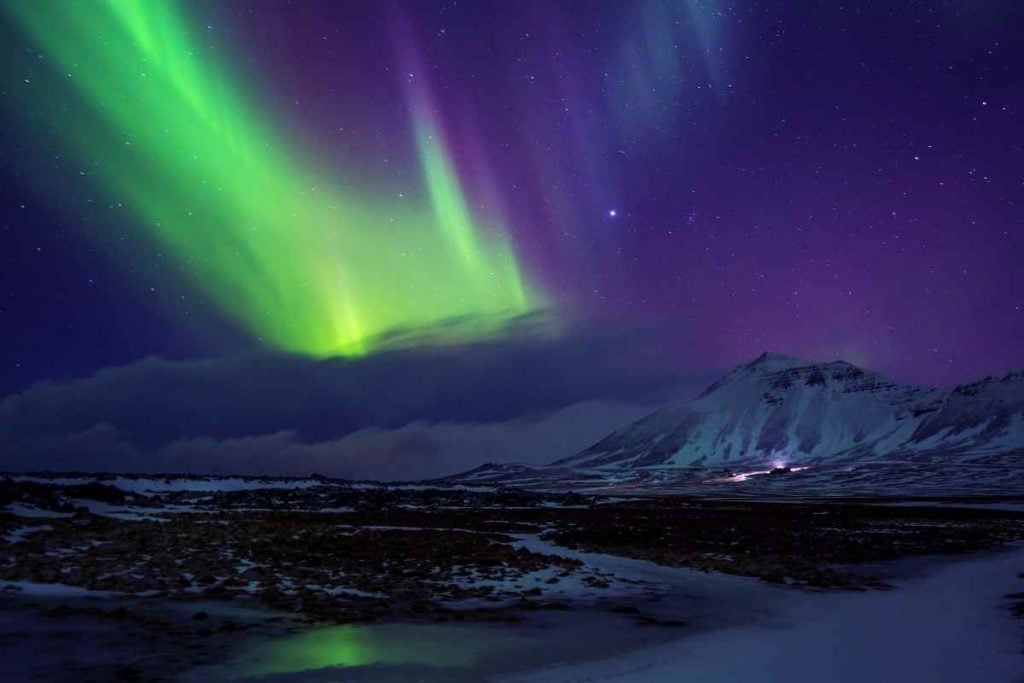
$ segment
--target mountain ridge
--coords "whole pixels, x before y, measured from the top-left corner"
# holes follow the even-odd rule
[[[956,479],[955,469],[984,464],[1009,463],[1011,478],[1024,476],[1024,370],[978,380],[946,389],[905,384],[842,360],[817,363],[767,351],[749,362],[739,365],[691,400],[665,407],[613,432],[581,452],[540,467],[516,469],[515,464],[474,469],[471,479],[527,477],[547,481],[579,478],[619,482],[660,482],[725,474],[801,470],[845,472],[873,468],[875,478],[882,467],[897,467],[927,481],[931,462],[935,472],[945,467],[944,477]],[[1000,468],[998,478],[1009,472]]]
[[[816,363],[784,355],[765,353],[752,361],[738,366],[691,401],[667,407],[615,432],[580,453],[551,463],[560,466],[682,466],[717,466],[735,462],[788,463],[864,450],[867,439],[894,447],[907,436],[907,416],[919,418],[937,409],[942,390],[897,383],[887,377],[840,360]]]

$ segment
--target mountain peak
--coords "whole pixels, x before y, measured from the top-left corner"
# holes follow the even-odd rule
[[[732,385],[736,382],[747,382],[753,379],[756,380],[775,373],[813,365],[813,363],[798,358],[775,352],[764,352],[754,360],[744,364],[740,364],[731,372],[705,389],[700,396],[705,397],[717,391],[726,386]]]
[[[755,359],[738,367],[737,370],[750,369],[755,369],[765,372],[774,372],[804,368],[817,368],[822,370],[833,369],[841,369],[855,371],[866,372],[864,369],[845,360],[839,359],[827,361],[812,361],[776,352],[764,352]]]
[[[781,369],[812,365],[813,363],[794,357],[779,353],[766,351],[746,365],[749,367],[757,367],[765,369]]]
[[[621,473],[637,468],[735,468],[769,469],[777,462],[817,465],[826,461],[842,462],[923,454],[997,454],[1024,446],[1024,375],[1010,375],[1004,379],[991,378],[950,390],[925,388],[897,383],[884,376],[842,360],[813,362],[769,351],[736,368],[691,401],[663,409],[613,433],[581,453],[556,463],[562,466],[594,468]]]

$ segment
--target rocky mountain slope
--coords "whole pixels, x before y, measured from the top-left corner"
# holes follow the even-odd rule
[[[764,354],[753,362],[740,366],[693,401],[662,410],[614,433],[583,452],[554,464],[563,466],[586,467],[701,466],[715,467],[748,464],[788,466],[851,458],[858,460],[938,450],[951,453],[989,453],[1024,446],[1024,372],[964,385],[949,391],[904,385],[842,361],[815,364],[776,354]]]
[[[1024,476],[1024,372],[967,384],[948,390],[906,385],[843,361],[812,363],[783,355],[766,353],[749,363],[740,366],[691,401],[664,409],[613,433],[582,452],[544,468],[486,467],[468,475],[466,479],[530,480],[656,484],[693,480],[710,481],[744,481],[754,474],[805,472],[804,483],[829,472],[830,476],[863,481],[864,476],[901,481],[947,481],[965,478],[949,471],[976,472],[978,467],[988,467],[987,479],[1009,476],[1008,484]]]

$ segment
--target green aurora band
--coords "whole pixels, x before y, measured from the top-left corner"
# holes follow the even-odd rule
[[[170,0],[9,0],[4,6],[40,50],[51,72],[49,81],[25,84],[39,91],[26,97],[46,101],[46,82],[73,96],[74,107],[50,107],[40,124],[92,170],[103,191],[128,208],[141,231],[182,266],[198,289],[260,341],[283,350],[319,356],[366,354],[398,331],[446,329],[449,321],[462,320],[459,335],[480,336],[494,332],[510,319],[544,305],[540,289],[527,283],[502,226],[484,228],[469,207],[433,110],[411,97],[412,129],[422,175],[422,196],[398,201],[355,196],[279,136],[243,93],[237,78],[194,38],[178,6]]]

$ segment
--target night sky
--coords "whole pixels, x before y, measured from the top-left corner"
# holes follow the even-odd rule
[[[489,416],[460,412],[427,416],[439,422],[493,422],[597,400],[656,405],[669,391],[651,376],[699,382],[769,349],[812,359],[843,358],[911,382],[949,384],[1024,366],[1024,4],[1011,0],[725,2],[718,0],[639,0],[635,2],[359,2],[262,0],[77,2],[13,0],[0,9],[0,266],[0,395],[23,391],[39,380],[66,380],[156,357],[185,363],[276,353],[355,366],[425,346],[481,343],[543,365],[544,348],[556,349],[541,381],[570,382],[573,356],[618,358],[617,390],[561,394],[531,407],[533,387],[504,402],[517,405]],[[396,429],[422,416],[411,410],[393,419],[360,423]]]

